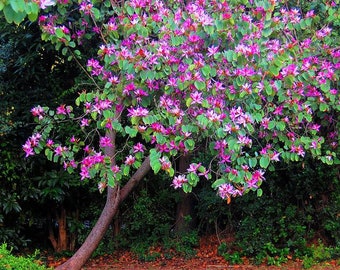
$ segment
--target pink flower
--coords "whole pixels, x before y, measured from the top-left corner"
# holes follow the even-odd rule
[[[147,116],[149,112],[146,108],[138,107],[136,108],[129,108],[128,111],[128,116],[133,117],[142,117]]]
[[[26,157],[31,156],[35,154],[30,140],[28,139],[24,145],[21,147],[23,147],[23,151],[26,153],[25,157],[28,158]]]
[[[218,187],[218,195],[223,199],[227,199],[231,197],[232,196],[242,195],[240,191],[235,189],[232,184],[223,184]]]
[[[39,120],[42,120],[45,114],[44,110],[39,104],[38,106],[31,109],[31,112],[34,117],[38,117]]]
[[[194,43],[198,42],[200,39],[201,38],[197,35],[192,34],[192,35],[189,36],[188,39],[189,42]]]
[[[80,5],[80,9],[78,10],[85,12],[83,13],[88,15],[92,13],[92,8],[93,6],[91,2],[89,1],[84,2],[86,1],[82,2]]]
[[[219,48],[218,46],[213,46],[213,45],[209,47],[208,48],[208,52],[207,56],[209,57],[213,56],[217,53]]]
[[[63,153],[69,149],[67,147],[57,146],[55,150],[54,151],[56,156],[62,156]]]
[[[208,180],[209,180],[211,176],[209,175],[210,171],[205,169],[204,167],[204,171],[198,174],[199,176],[203,176],[204,177]]]
[[[116,174],[116,173],[120,172],[120,167],[116,165],[115,165],[111,167],[112,172]]]
[[[272,161],[281,161],[279,159],[280,153],[279,153],[275,151],[271,154],[269,154],[271,162]]]
[[[67,106],[64,104],[63,104],[58,107],[57,108],[56,113],[60,115],[61,113],[61,115],[65,115],[71,112],[72,108],[69,106],[65,107]]]
[[[40,0],[39,5],[41,9],[46,9],[48,6],[52,6],[56,4],[56,1],[52,0]]]
[[[128,165],[133,165],[136,159],[131,155],[130,155],[126,157],[125,164]]]
[[[82,166],[81,168],[80,177],[81,175],[81,180],[83,180],[87,178],[90,178],[89,168],[85,166]]]
[[[187,183],[187,180],[185,175],[177,175],[179,176],[175,176],[172,182],[172,186],[176,189],[181,188],[184,183]]]
[[[82,120],[81,118],[81,122],[80,126],[82,127],[89,126],[89,119],[83,118]]]
[[[46,143],[46,147],[51,148],[52,147],[54,143],[53,140],[49,139],[48,139]]]
[[[201,163],[195,164],[197,163],[192,163],[188,166],[190,167],[186,170],[189,172],[191,172],[196,173],[198,169],[201,165]]]
[[[145,149],[144,145],[140,143],[136,143],[138,144],[134,145],[133,149],[134,149],[133,151],[134,153],[141,152],[143,153]]]
[[[192,93],[191,92],[190,96],[192,100],[192,104],[201,104],[203,100],[202,93],[197,91],[196,91]]]
[[[104,148],[105,147],[111,147],[113,146],[110,138],[105,136],[106,137],[101,137],[100,140],[100,147]]]
[[[160,168],[165,171],[169,171],[172,166],[171,167],[171,162],[169,161],[167,157],[163,157],[159,159],[160,162],[162,167]]]

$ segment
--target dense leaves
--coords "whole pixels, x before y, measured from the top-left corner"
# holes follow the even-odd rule
[[[83,114],[79,117],[75,115],[71,106],[62,105],[54,112],[47,108],[37,107],[31,110],[38,120],[37,132],[23,145],[27,157],[44,149],[49,160],[61,161],[70,172],[79,167],[82,179],[91,178],[98,174],[100,178],[99,189],[115,185],[140,166],[144,157],[150,151],[151,165],[154,172],[164,171],[173,177],[173,186],[189,193],[200,179],[214,179],[213,187],[224,200],[244,194],[249,190],[256,190],[261,195],[259,187],[264,179],[265,170],[273,168],[272,163],[278,161],[297,161],[309,155],[317,158],[328,164],[338,161],[335,151],[338,145],[337,125],[339,105],[338,81],[339,61],[338,36],[332,32],[331,21],[338,28],[338,16],[335,3],[318,5],[324,10],[317,14],[312,10],[286,6],[279,2],[257,1],[252,3],[195,1],[184,6],[170,2],[166,4],[160,1],[133,1],[114,6],[108,1],[101,3],[82,2],[77,9],[74,2],[58,4],[59,9],[47,8],[47,13],[38,18],[43,31],[42,38],[50,41],[65,54],[71,53],[69,58],[79,58],[91,39],[100,39],[102,43],[97,55],[87,61],[87,71],[93,80],[93,85],[86,88],[76,100],[77,106],[84,106]],[[51,140],[50,133],[55,123],[68,118],[76,120],[87,134],[99,134],[99,148],[90,146],[93,136],[84,140],[73,137],[66,143]],[[192,163],[185,174],[176,175],[171,159],[189,152],[194,154],[201,151],[210,152],[212,158],[208,164]],[[126,142],[121,152],[127,154],[112,168],[110,158],[103,153],[102,149],[113,146],[106,134],[110,130],[117,132]],[[80,150],[84,156],[79,160],[75,159]]]

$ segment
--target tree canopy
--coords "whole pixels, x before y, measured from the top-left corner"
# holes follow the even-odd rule
[[[140,166],[145,156],[150,156],[151,166],[155,173],[163,170],[173,178],[173,186],[188,192],[202,179],[214,179],[213,186],[223,199],[245,194],[248,190],[258,190],[267,169],[276,161],[297,161],[309,154],[329,164],[338,161],[335,150],[338,144],[337,121],[339,106],[338,80],[339,60],[338,36],[332,32],[331,24],[336,22],[335,4],[320,4],[320,14],[272,1],[239,2],[195,1],[188,4],[157,1],[134,1],[112,6],[108,0],[102,3],[82,2],[77,9],[74,2],[58,3],[58,9],[49,6],[54,2],[39,3],[44,12],[39,18],[43,39],[50,41],[71,58],[80,58],[85,47],[91,45],[91,40],[101,40],[97,55],[87,60],[86,71],[93,80],[93,85],[86,87],[76,100],[76,105],[84,107],[82,115],[75,115],[71,106],[62,104],[55,112],[47,108],[37,107],[32,109],[33,115],[37,117],[39,124],[37,131],[24,146],[27,156],[43,150],[49,159],[63,162],[69,171],[79,167],[82,180],[100,175],[99,189],[115,185]],[[70,142],[53,141],[49,136],[55,121],[73,118],[88,135],[85,140],[71,136]],[[171,158],[195,152],[208,152],[212,160],[207,164],[191,163],[186,174],[176,174]],[[118,153],[123,153],[113,166],[111,158],[105,155],[102,150],[113,145],[107,132],[116,132],[125,143]],[[99,148],[88,143],[94,140],[93,135],[98,135]],[[75,160],[81,151],[81,160]]]

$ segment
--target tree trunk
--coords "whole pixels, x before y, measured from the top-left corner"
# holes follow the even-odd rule
[[[58,243],[54,233],[52,221],[52,217],[50,213],[48,213],[48,228],[49,234],[48,238],[50,241],[55,252],[56,250],[57,252],[58,244]]]
[[[66,209],[62,206],[61,205],[60,215],[57,216],[58,226],[58,248],[59,252],[62,251],[67,250],[68,246],[68,239],[67,226],[67,222]]]
[[[67,250],[69,242],[68,242],[67,221],[67,216],[65,207],[63,205],[58,209],[54,211],[56,212],[55,216],[57,224],[57,233],[55,233],[53,226],[51,223],[52,219],[50,213],[48,220],[50,221],[48,226],[49,230],[49,237],[48,237],[51,242],[52,245],[55,252],[59,252]],[[60,214],[58,213],[60,210]]]
[[[90,257],[97,247],[107,230],[114,216],[117,212],[120,204],[130,193],[133,189],[143,178],[148,172],[151,169],[149,157],[147,157],[139,169],[135,173],[121,190],[118,185],[113,188],[108,187],[108,191],[106,203],[102,212],[97,222],[94,227],[85,241],[75,254],[67,261],[63,264],[56,268],[56,270],[76,270],[80,269],[86,262]]]
[[[180,193],[180,200],[177,205],[176,216],[176,221],[174,229],[175,233],[179,234],[188,232],[195,224],[195,216],[194,209],[195,199],[192,193],[186,193],[181,190]],[[187,170],[190,163],[190,155],[188,154],[180,157],[179,160],[178,169],[180,173],[185,173]]]

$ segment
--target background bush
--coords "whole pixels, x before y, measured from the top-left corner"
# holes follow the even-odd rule
[[[34,254],[34,255],[27,257],[26,258],[21,256],[17,257],[11,254],[11,250],[7,249],[7,245],[3,243],[0,247],[0,269],[17,270],[42,270],[47,268],[42,265],[40,265],[38,260],[36,258],[39,254],[37,250]]]

